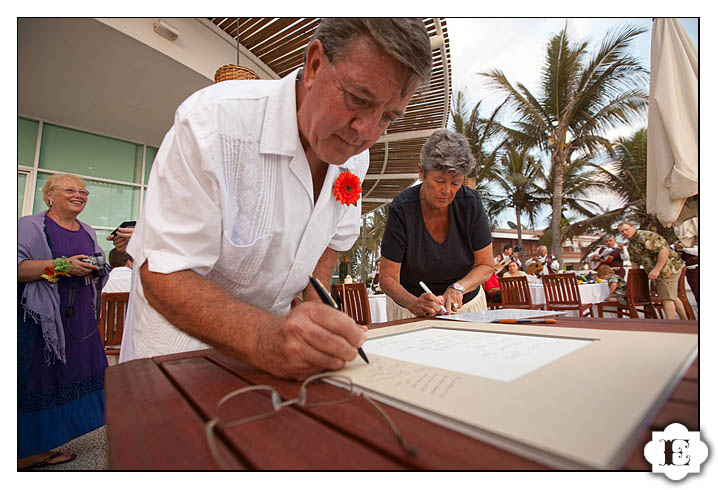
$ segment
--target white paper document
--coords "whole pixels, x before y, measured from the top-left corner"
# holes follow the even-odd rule
[[[506,382],[510,382],[543,366],[569,354],[591,343],[589,340],[462,330],[443,328],[427,328],[421,330],[369,340],[362,346],[367,353],[394,359]]]
[[[482,312],[477,312],[459,313],[447,315],[440,315],[435,318],[439,319],[456,320],[470,322],[490,322],[501,319],[523,319],[547,317],[566,315],[568,311],[553,311],[521,309],[510,309],[489,310]]]

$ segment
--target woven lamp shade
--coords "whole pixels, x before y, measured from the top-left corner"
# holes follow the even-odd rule
[[[214,78],[216,83],[229,80],[259,80],[259,76],[255,72],[248,68],[237,64],[229,64],[220,67],[216,72]]]
[[[471,188],[472,189],[476,189],[477,183],[477,182],[476,178],[470,177],[465,177],[463,182],[466,186]]]

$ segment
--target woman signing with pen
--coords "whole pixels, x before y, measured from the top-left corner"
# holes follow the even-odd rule
[[[381,248],[382,266],[380,273],[380,286],[387,296],[387,314],[389,321],[420,316],[427,317],[442,314],[442,306],[450,313],[486,310],[486,300],[480,284],[487,280],[493,272],[493,258],[489,223],[478,192],[463,185],[463,180],[475,163],[466,138],[459,134],[445,130],[438,130],[431,135],[422,148],[418,172],[422,184],[406,189],[395,197],[389,208],[388,218]],[[433,294],[422,289],[420,282],[424,283]]]

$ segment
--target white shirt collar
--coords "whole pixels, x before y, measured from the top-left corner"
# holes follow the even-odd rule
[[[299,135],[297,120],[296,91],[296,80],[300,67],[284,77],[279,81],[277,97],[269,97],[265,113],[260,140],[260,152],[292,156],[298,151]]]

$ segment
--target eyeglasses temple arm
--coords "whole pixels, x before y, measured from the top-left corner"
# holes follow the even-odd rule
[[[368,402],[379,412],[389,425],[401,447],[412,457],[418,457],[418,448],[407,443],[393,421],[385,411],[375,401],[359,392],[358,396],[360,396]]]

